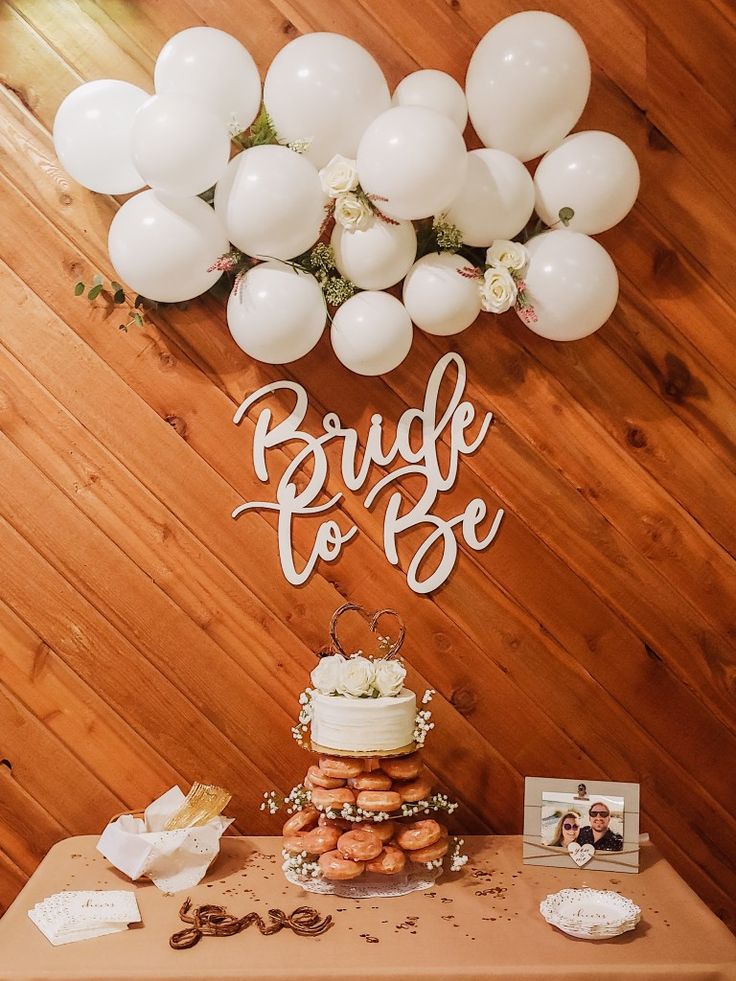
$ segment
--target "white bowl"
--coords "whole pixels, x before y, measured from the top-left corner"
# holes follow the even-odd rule
[[[589,889],[565,889],[549,895],[540,903],[540,912],[547,922],[571,936],[586,939],[609,939],[635,928],[641,917],[641,909],[630,900],[614,892]]]

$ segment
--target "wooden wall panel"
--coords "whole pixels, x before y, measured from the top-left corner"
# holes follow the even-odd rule
[[[581,30],[594,62],[591,96],[579,128],[608,128],[630,143],[642,167],[642,194],[630,217],[600,238],[619,267],[622,294],[613,318],[598,334],[570,345],[552,344],[525,330],[513,314],[479,324],[451,341],[419,335],[405,364],[382,380],[353,377],[334,360],[326,337],[312,354],[285,369],[253,363],[232,345],[221,304],[210,297],[151,317],[143,330],[120,334],[115,312],[72,296],[73,282],[111,271],[105,248],[108,225],[120,202],[80,189],[58,167],[49,133],[59,101],[84,79],[113,76],[150,88],[153,61],[168,35],[202,22],[234,33],[249,47],[263,72],[278,49],[302,31],[335,29],[365,44],[378,57],[392,87],[416,66],[443,68],[462,82],[472,48],[494,21],[523,8],[516,0],[422,0],[416,3],[250,0],[246,17],[234,3],[174,0],[153,4],[115,0],[12,0],[0,8],[0,289],[0,760],[0,870],[0,909],[10,901],[50,845],[65,835],[99,830],[111,813],[144,803],[176,781],[215,779],[232,789],[238,831],[273,832],[278,824],[257,810],[264,789],[291,787],[304,762],[288,733],[296,701],[333,609],[348,597],[373,608],[393,604],[406,616],[411,683],[439,690],[433,709],[444,736],[429,743],[429,763],[463,804],[456,823],[467,831],[519,831],[524,775],[566,775],[642,782],[642,824],[693,887],[733,928],[736,920],[736,787],[734,567],[736,334],[733,313],[732,67],[736,22],[723,0],[541,2]],[[262,493],[247,464],[254,423],[230,421],[245,392],[287,377],[308,387],[312,428],[329,408],[363,433],[375,411],[391,423],[419,400],[432,365],[449,348],[465,356],[470,399],[494,411],[494,425],[482,450],[463,462],[456,488],[436,509],[449,516],[475,495],[507,510],[494,548],[478,554],[462,547],[451,582],[430,597],[415,596],[383,556],[381,505],[371,513],[349,494],[336,511],[338,521],[361,528],[338,562],[323,567],[299,590],[285,584],[278,564],[273,516],[268,511],[231,521],[231,508]],[[295,527],[295,549],[302,562],[311,549],[315,527],[304,521]],[[274,466],[285,467],[295,451],[289,445],[274,453]],[[417,538],[409,535],[400,548],[403,569]],[[405,498],[415,501],[422,486],[406,480]],[[275,419],[289,411],[288,401],[276,398]]]

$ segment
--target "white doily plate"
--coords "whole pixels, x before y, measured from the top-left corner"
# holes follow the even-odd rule
[[[565,889],[549,895],[540,903],[540,912],[546,921],[569,935],[583,939],[609,939],[635,928],[641,917],[641,909],[630,900],[612,891],[585,889]]]
[[[284,871],[285,878],[292,884],[312,893],[335,895],[347,898],[388,898],[425,890],[431,887],[443,870],[439,869],[430,870],[423,868],[390,876],[367,873],[354,880],[338,881],[319,878],[313,879],[303,879],[288,870]]]

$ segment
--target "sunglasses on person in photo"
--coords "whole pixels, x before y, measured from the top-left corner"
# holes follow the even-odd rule
[[[609,812],[605,811],[590,811],[588,815],[592,818],[601,817],[606,818],[604,817],[609,817]]]
[[[571,830],[578,830],[578,825],[569,823],[564,823],[563,826],[564,830],[570,831]]]

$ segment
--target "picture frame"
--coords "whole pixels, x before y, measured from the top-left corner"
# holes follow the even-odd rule
[[[526,777],[525,784],[523,843],[523,864],[596,871],[635,873],[639,872],[639,824],[640,788],[638,783],[612,782],[572,778]]]

